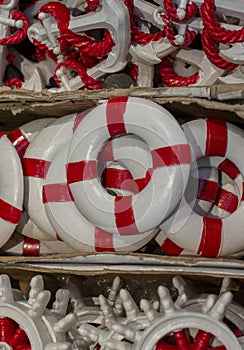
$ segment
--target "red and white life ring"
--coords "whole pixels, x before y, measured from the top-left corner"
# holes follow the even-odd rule
[[[243,130],[221,119],[210,118],[205,120],[201,119],[189,122],[183,125],[183,129],[192,149],[193,156],[197,159],[204,157],[213,157],[211,156],[223,157],[223,164],[225,168],[225,172],[233,179],[240,177],[242,186],[241,195],[238,208],[230,216],[223,218],[210,218],[206,216],[201,216],[193,211],[186,199],[186,192],[183,197],[178,209],[173,215],[160,226],[170,240],[179,246],[198,255],[211,257],[220,256],[226,256],[238,252],[244,248],[243,222],[244,218],[244,206],[243,183],[244,165],[243,161],[244,139],[244,135]]]
[[[23,200],[23,176],[21,164],[20,159],[15,149],[12,144],[4,133],[0,132],[0,225],[1,229],[0,242],[0,246],[4,245],[13,233],[15,228],[19,221],[22,212]]]
[[[47,125],[55,120],[57,118],[40,118],[26,123],[20,126],[19,128],[15,129],[8,134],[8,139],[11,141],[19,155],[22,158],[26,150],[30,143],[43,128]]]
[[[88,221],[77,208],[67,183],[66,166],[69,144],[66,147],[61,149],[55,156],[47,173],[43,191],[45,200],[45,208],[49,219],[56,231],[65,242],[75,249],[84,252],[97,252],[112,251],[123,252],[134,251],[142,247],[152,239],[157,234],[158,230],[154,230],[138,235],[122,236],[119,234],[112,234],[98,228]],[[123,180],[128,184],[127,180],[131,180],[139,170],[137,168],[134,174],[129,173],[127,169],[114,168],[114,165],[111,169],[120,171],[119,175],[112,172],[111,175],[115,181],[112,186],[120,193],[124,191],[122,184]],[[117,155],[121,152],[122,147],[116,148],[116,139],[110,149],[116,149]],[[125,191],[136,188],[137,184],[133,184],[129,181],[130,185],[126,187]],[[123,142],[129,147],[126,147],[127,151],[134,148],[129,146],[128,138]],[[142,149],[143,161],[145,161],[145,150]],[[121,146],[121,140],[118,145]],[[113,157],[111,152],[109,156]],[[139,173],[142,175],[140,168]],[[136,146],[135,139],[134,146]]]
[[[161,229],[160,231],[156,237],[155,240],[160,247],[164,254],[171,256],[197,256],[195,253],[188,251],[174,243],[170,238],[169,239]],[[240,250],[242,251],[237,252],[234,254],[229,255],[228,257],[237,258],[242,258],[244,255],[244,250]]]
[[[211,211],[218,194],[219,188],[219,176],[218,169],[209,166],[199,167],[197,163],[195,168],[192,164],[192,169],[190,175],[188,184],[186,190],[190,195],[192,199],[188,198],[189,202],[191,199],[193,202],[193,210],[197,212],[198,214],[203,215],[207,215]]]
[[[27,148],[41,130],[47,125],[55,120],[57,118],[41,118],[29,122],[24,124],[18,128],[14,130],[8,134],[8,139],[12,142],[21,159],[23,157]],[[15,230],[17,232],[31,238],[41,240],[48,240],[53,239],[51,236],[42,230],[29,218],[28,214],[24,211],[21,216],[20,221]]]
[[[233,213],[236,211],[241,200],[243,189],[243,178],[235,164],[228,159],[223,159],[223,157],[204,157],[199,159],[197,163],[199,168],[199,173],[201,173],[202,169],[206,169],[206,168],[218,171],[219,175],[217,197],[214,189],[217,187],[213,184],[212,186],[208,185],[209,190],[204,193],[205,200],[214,203],[209,213],[213,217],[218,217],[223,218]]]
[[[89,118],[84,118],[81,125],[77,128],[72,139],[68,158],[67,177],[70,189],[79,210],[86,218],[96,226],[108,232],[124,235],[131,235],[146,232],[153,229],[174,210],[182,195],[188,180],[191,158],[189,147],[184,134],[177,122],[169,112],[156,103],[141,98],[120,97],[111,99],[107,102],[93,109],[89,114]],[[97,175],[97,161],[99,152],[103,144],[107,142],[109,138],[130,133],[139,137],[146,142],[151,152],[152,160],[151,179],[145,189],[134,196],[113,197],[103,188]]]
[[[88,111],[79,113],[68,115],[58,119],[48,125],[38,133],[38,134],[30,144],[26,151],[22,160],[23,170],[25,178],[25,202],[24,200],[25,209],[32,220],[38,227],[48,234],[53,237],[53,240],[57,240],[57,236],[55,231],[48,220],[42,200],[42,189],[47,171],[51,163],[52,158],[59,149],[70,140],[76,127]]]

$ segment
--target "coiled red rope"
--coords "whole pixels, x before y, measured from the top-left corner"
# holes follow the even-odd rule
[[[74,45],[83,54],[100,58],[106,55],[110,52],[112,48],[115,44],[109,31],[105,29],[104,32],[104,38],[100,41],[89,37],[85,35],[80,35],[75,33],[68,29],[70,21],[70,11],[63,4],[56,2],[50,2],[43,6],[42,6],[39,12],[50,13],[54,17],[57,22],[58,28],[60,32],[60,36],[58,39],[60,46],[61,51],[67,50],[69,46]]]
[[[244,27],[239,30],[227,30],[220,26],[219,22],[216,19],[215,11],[216,12],[215,0],[204,0],[204,2],[201,7],[201,17],[203,22],[204,28],[208,30],[213,38],[214,38],[214,40],[220,43],[227,44],[240,43],[244,41]]]
[[[172,28],[172,25],[167,15],[161,15],[163,22],[164,20],[165,25],[164,29],[165,35],[172,45],[179,48],[190,45],[195,39],[197,34],[197,32],[190,30],[186,31],[184,41],[182,44],[178,44],[175,42],[176,38],[176,34],[174,32]]]
[[[140,30],[136,25],[133,19],[133,0],[124,0],[124,2],[128,9],[130,17],[131,37],[131,39],[132,43],[136,43],[142,45],[146,45],[152,42],[155,42],[160,40],[165,37],[165,35],[164,31],[161,31],[156,33],[150,34],[152,33],[146,33]]]
[[[53,52],[52,50],[48,49],[49,48],[45,45],[47,44],[42,43],[35,39],[33,39],[33,44],[34,44],[36,48],[35,53],[36,58],[40,61],[42,61],[46,59],[46,55],[50,57],[54,62],[57,62],[57,57]]]
[[[96,80],[87,74],[87,70],[85,66],[78,62],[74,60],[69,59],[62,62],[58,64],[55,70],[54,77],[56,83],[60,86],[60,81],[58,77],[57,76],[57,71],[62,67],[63,67],[76,71],[80,77],[85,86],[90,89],[101,89],[102,87],[102,82]]]
[[[5,86],[11,87],[11,89],[14,85],[17,89],[20,89],[22,87],[22,83],[20,79],[16,78],[10,78],[12,79],[7,79],[5,82]]]
[[[187,22],[189,20],[195,15],[198,9],[198,6],[194,3],[188,3],[186,8],[186,12],[184,17],[183,19],[179,19],[175,5],[173,0],[164,0],[164,7],[169,18],[171,20],[177,23]]]
[[[84,65],[85,65],[86,68],[91,68],[93,67],[99,63],[99,61],[97,58],[90,56],[88,56],[79,52],[78,51],[74,49],[67,53],[66,59],[70,59],[75,60]]]
[[[21,20],[23,21],[23,28],[20,28],[19,30],[9,37],[0,39],[0,44],[3,45],[11,45],[19,43],[25,39],[27,35],[27,31],[29,27],[29,21],[25,14],[19,11],[15,11],[11,13],[11,19],[16,20],[14,21]]]
[[[201,39],[203,47],[205,53],[208,58],[215,66],[224,70],[233,70],[239,66],[237,65],[227,61],[219,55],[219,49],[217,46],[217,44],[212,37],[211,32],[204,28],[203,32],[202,33]]]
[[[187,77],[179,76],[175,71],[173,67],[173,60],[168,56],[161,60],[161,62],[158,67],[159,67],[159,73],[161,78],[165,85],[172,87],[184,86],[188,86],[194,84],[196,84],[200,77],[200,75],[198,72],[189,77]]]
[[[101,58],[107,55],[115,44],[109,31],[105,29],[104,32],[104,38],[100,41],[94,39],[83,35],[76,34],[69,30],[67,30],[63,33],[62,34],[62,39],[60,40],[64,40],[73,45],[79,50],[81,54],[84,54],[88,56],[92,56],[97,58]]]

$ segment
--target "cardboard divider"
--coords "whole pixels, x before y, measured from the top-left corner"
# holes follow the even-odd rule
[[[179,121],[185,121],[197,118],[212,116],[226,119],[244,128],[244,83],[235,85],[217,85],[209,87],[199,87],[144,89],[138,88],[122,89],[86,90],[56,94],[52,94],[46,91],[36,93],[19,90],[11,90],[7,88],[0,89],[0,130],[8,132],[31,120],[39,118],[53,116],[57,117],[94,107],[112,97],[123,95],[147,98],[160,104],[170,111]],[[140,274],[154,276],[160,279],[162,275],[179,273],[194,276],[208,276],[212,278],[218,278],[226,276],[244,279],[244,262],[238,260],[183,257],[148,256],[143,254],[130,254],[126,255],[118,254],[99,254],[93,255],[80,254],[76,255],[55,255],[47,257],[33,258],[0,256],[0,272],[9,273],[13,276],[19,276],[23,279],[28,278],[35,273],[60,274],[71,274],[89,276],[98,276],[120,274],[127,275]],[[87,262],[87,255],[90,257]]]
[[[41,94],[22,90],[12,90],[5,88],[0,88],[0,130],[7,132],[31,120],[44,117],[59,117],[71,113],[79,112],[96,106],[109,98],[119,96],[130,96],[147,98],[160,104],[170,111],[177,119],[181,119],[188,120],[202,117],[213,116],[223,118],[232,121],[239,125],[243,125],[244,121],[244,107],[241,103],[244,97],[244,84],[238,84],[234,85],[218,85],[210,87],[191,87],[169,88],[145,88],[147,89],[133,87],[125,89],[84,90],[80,91],[59,93],[54,94],[44,90]]]

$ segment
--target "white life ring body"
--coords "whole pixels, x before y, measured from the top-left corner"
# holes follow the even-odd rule
[[[20,159],[15,149],[12,144],[4,133],[0,132],[0,225],[1,229],[0,242],[0,246],[3,246],[8,240],[14,231],[16,226],[20,219],[22,211],[23,201],[23,174]]]
[[[8,139],[12,142],[21,159],[23,157],[27,148],[41,130],[47,125],[55,120],[57,118],[41,118],[26,123],[22,125],[8,134]],[[31,238],[41,240],[49,240],[54,238],[39,228],[29,217],[26,211],[24,211],[21,216],[20,221],[15,230],[17,232]]]
[[[47,173],[44,187],[45,201],[45,208],[49,219],[59,236],[73,248],[82,252],[97,252],[110,251],[123,252],[134,251],[142,247],[152,239],[157,234],[158,230],[154,230],[138,235],[122,236],[118,234],[112,234],[98,228],[88,221],[77,208],[73,197],[67,184],[66,167],[69,145],[65,146],[55,156]],[[128,137],[123,140],[113,140],[111,147],[117,155],[120,160],[126,150],[132,152],[133,146],[138,147],[138,146],[138,140],[128,139]],[[135,163],[133,177],[137,174],[142,176],[141,169],[145,174],[147,166],[142,167],[142,163],[151,158],[147,156],[145,150],[141,149],[141,153],[138,148],[138,152],[136,152],[141,154],[139,170]],[[117,178],[113,188],[121,193],[125,191],[121,185],[121,179],[124,179],[123,175]],[[107,148],[101,158],[107,161],[113,157],[113,151],[108,157]],[[136,183],[134,187],[132,184],[130,188],[136,188]],[[121,171],[121,166],[116,170]],[[115,167],[107,168],[115,170]],[[140,146],[143,143],[139,141]],[[130,159],[133,159],[133,153]],[[127,168],[125,173],[128,174]],[[122,145],[127,146],[121,148]]]
[[[235,165],[235,170],[231,176],[234,179],[240,176],[242,187],[238,209],[230,215],[224,218],[210,218],[206,216],[201,216],[194,212],[186,200],[186,194],[184,195],[177,211],[165,222],[160,227],[171,240],[180,247],[199,255],[211,257],[220,256],[227,256],[240,251],[244,248],[244,233],[243,235],[244,215],[243,176],[244,172],[243,152],[244,148],[244,135],[243,130],[223,120],[219,119],[210,118],[205,120],[201,119],[189,122],[183,125],[183,129],[192,149],[193,156],[197,159],[215,156],[223,158],[223,162],[230,162]]]
[[[25,208],[33,222],[41,229],[48,234],[55,240],[57,240],[57,236],[47,217],[42,199],[42,190],[47,170],[51,163],[51,161],[57,151],[70,140],[73,134],[73,131],[87,112],[82,113],[67,115],[58,119],[51,123],[41,130],[31,143],[27,149],[22,160],[26,188],[25,199]]]
[[[188,180],[191,160],[189,146],[179,125],[170,113],[156,103],[140,98],[121,97],[112,99],[89,112],[89,118],[85,118],[77,129],[71,141],[68,158],[67,177],[70,189],[79,210],[88,220],[101,229],[114,234],[131,235],[146,232],[155,228],[173,211],[180,200]],[[150,181],[144,190],[133,196],[113,197],[102,187],[96,172],[98,155],[102,145],[106,143],[110,137],[131,133],[141,138],[149,147],[153,161],[153,167]]]

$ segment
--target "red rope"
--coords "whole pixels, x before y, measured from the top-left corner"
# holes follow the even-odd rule
[[[176,44],[175,39],[176,39],[176,35],[173,30],[172,27],[172,25],[167,15],[161,15],[162,18],[165,23],[164,32],[165,30],[165,35],[172,45],[179,48],[190,45],[195,39],[197,34],[197,32],[193,31],[190,30],[186,31],[184,41],[182,44]]]
[[[164,7],[168,16],[170,19],[171,20],[178,23],[186,22],[192,18],[196,13],[198,9],[198,6],[194,3],[188,3],[186,9],[186,13],[184,18],[180,20],[177,13],[177,9],[176,8],[173,0],[164,0]]]
[[[80,35],[72,32],[73,31],[67,30],[62,33],[62,40],[64,39],[66,41],[70,44],[74,45],[79,50],[81,54],[84,54],[88,56],[92,56],[98,58],[104,57],[105,56],[110,52],[112,48],[115,44],[109,31],[105,29],[104,32],[104,38],[100,41],[94,39],[84,35]]]
[[[131,41],[138,44],[143,45],[149,44],[151,42],[155,42],[160,40],[165,37],[165,35],[164,31],[161,31],[153,34],[149,33],[145,33],[138,28],[135,23],[133,19],[133,0],[124,0],[124,2],[128,9],[130,17],[131,37]]]
[[[70,12],[68,8],[63,4],[58,2],[49,2],[41,7],[38,13],[43,13],[50,14],[56,20],[58,28],[60,33],[60,37],[56,39],[59,43],[61,52],[62,52],[66,51],[69,47],[70,45],[67,41],[63,39],[61,34],[67,30],[70,22]],[[42,22],[41,19],[40,22]]]
[[[85,65],[86,68],[91,68],[98,64],[99,62],[99,60],[94,57],[90,56],[88,56],[79,52],[78,51],[74,49],[67,53],[66,59],[70,59],[75,60],[84,65]]]
[[[16,20],[22,20],[24,24],[22,29],[21,27],[19,30],[9,37],[0,39],[0,44],[3,45],[11,45],[19,43],[25,39],[27,35],[27,31],[29,27],[29,21],[27,17],[23,13],[19,11],[16,11],[11,13],[11,19]]]
[[[204,2],[201,7],[201,17],[203,22],[204,28],[206,28],[210,33],[214,40],[220,43],[227,44],[240,43],[244,41],[244,27],[243,27],[239,30],[227,30],[221,27],[219,23],[216,19],[215,12],[216,11],[215,0],[204,0]]]
[[[77,72],[81,79],[84,84],[85,85],[90,89],[101,89],[102,87],[102,82],[100,82],[96,80],[87,74],[87,70],[85,66],[78,62],[70,59],[71,60],[66,60],[58,64],[55,70],[54,77],[55,80],[58,85],[60,86],[60,81],[56,73],[61,67],[63,67],[74,70]]]
[[[57,57],[56,56],[46,45],[47,44],[42,43],[35,39],[33,39],[33,43],[36,47],[35,55],[38,60],[41,61],[45,60],[47,55],[55,62],[57,61]]]
[[[17,78],[10,78],[12,79],[7,79],[5,82],[5,86],[11,87],[15,86],[18,90],[19,89],[22,87],[22,83],[21,80],[20,80]]]
[[[104,31],[104,36],[103,40],[99,41],[89,37],[85,35],[80,35],[75,33],[68,29],[70,21],[70,12],[65,5],[55,2],[50,2],[42,7],[39,12],[50,13],[54,17],[57,22],[58,28],[60,32],[60,36],[58,40],[62,52],[67,50],[69,46],[73,45],[78,48],[81,53],[89,56],[93,56],[97,58],[103,57],[109,53],[115,44],[109,31],[107,30]],[[95,8],[95,4],[90,3],[90,8]]]
[[[56,20],[58,27],[59,31],[62,32],[68,29],[69,24],[70,20],[70,12],[68,8],[63,4],[59,2],[58,2],[51,1],[46,4],[42,6],[38,12],[39,15],[39,13],[43,13],[50,14]]]
[[[238,67],[238,65],[231,63],[227,61],[219,55],[219,49],[216,44],[216,43],[212,37],[211,33],[206,29],[204,27],[201,38],[204,51],[209,60],[216,66],[224,70],[233,70]]]
[[[169,56],[167,56],[161,60],[161,62],[159,65],[159,73],[163,82],[168,86],[172,87],[183,86],[188,86],[194,84],[196,84],[200,77],[200,76],[198,72],[189,77],[186,77],[180,76],[175,72],[173,67],[172,60]]]

